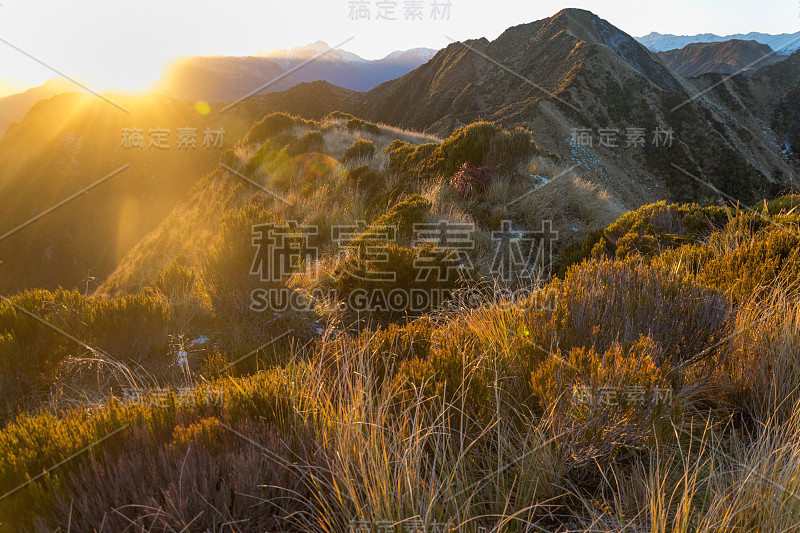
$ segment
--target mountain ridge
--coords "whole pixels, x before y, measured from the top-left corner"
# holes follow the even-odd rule
[[[768,34],[756,32],[733,34],[724,36],[708,33],[689,36],[682,36],[670,34],[663,34],[656,32],[651,32],[650,34],[635,38],[653,52],[660,52],[683,48],[688,44],[697,43],[720,42],[734,39],[743,40],[752,40],[769,46],[779,55],[789,56],[800,47],[800,32],[789,34]]]
[[[763,66],[777,62],[785,58],[774,53],[768,45],[753,41],[733,40],[710,43],[692,43],[680,49],[657,53],[668,66],[683,76],[689,77],[712,72],[728,74],[744,73],[750,75]]]

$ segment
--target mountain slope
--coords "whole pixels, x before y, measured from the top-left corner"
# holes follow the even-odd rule
[[[40,86],[29,89],[21,93],[9,95],[0,99],[0,138],[10,125],[21,120],[34,104],[40,101],[65,92],[80,92],[81,88],[63,78],[55,78],[48,81]]]
[[[665,66],[661,60],[628,35],[590,12],[569,8],[548,19],[509,28],[493,42],[483,39],[451,44],[419,69],[367,92],[353,107],[368,118],[441,135],[461,125],[482,119],[500,122],[506,127],[520,125],[530,128],[538,145],[568,161],[575,161],[586,175],[614,192],[630,207],[662,198],[698,200],[715,194],[685,173],[701,176],[726,192],[751,200],[779,186],[773,170],[788,171],[787,165],[773,158],[768,142],[756,135],[723,124],[725,114],[702,99],[688,100],[697,90]],[[646,146],[626,146],[626,132],[635,127],[647,131]],[[618,131],[618,146],[599,146],[599,132],[606,129]],[[593,135],[593,146],[577,145],[571,140],[576,129],[587,130]],[[654,146],[654,133],[673,129],[672,146]],[[740,155],[740,146],[752,142],[756,146]]]
[[[792,56],[774,64],[761,68],[751,76],[742,76],[724,77],[719,74],[708,74],[691,79],[692,83],[719,107],[724,107],[740,128],[746,128],[767,139],[774,151],[780,154],[782,160],[797,162],[800,154],[800,53],[795,52]],[[776,163],[776,174],[781,171]]]
[[[695,76],[711,72],[727,74],[740,73],[751,74],[761,67],[780,61],[783,57],[773,53],[772,49],[767,45],[752,41],[733,40],[716,43],[692,43],[681,49],[657,53],[671,69],[685,77]]]

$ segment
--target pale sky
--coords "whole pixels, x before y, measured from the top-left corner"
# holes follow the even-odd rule
[[[380,0],[364,0],[371,10],[371,20],[351,20],[350,0],[299,0],[291,1],[253,0],[0,0],[0,95],[37,85],[58,75],[12,47],[8,43],[69,76],[77,78],[96,91],[143,90],[159,77],[165,62],[177,55],[246,55],[265,50],[303,45],[322,40],[333,46],[353,37],[343,48],[373,60],[393,51],[417,47],[442,48],[450,42],[445,35],[459,40],[480,37],[495,38],[507,27],[548,17],[568,6],[589,9],[634,37],[653,32],[680,34],[714,33],[722,35],[755,31],[767,33],[793,33],[800,30],[800,0],[625,1],[619,0],[561,2],[497,0],[450,0],[449,20],[432,20],[432,2],[444,3],[448,0],[420,0],[423,20],[404,20],[404,7],[409,0],[383,0],[386,5],[395,5],[394,20],[375,20]]]

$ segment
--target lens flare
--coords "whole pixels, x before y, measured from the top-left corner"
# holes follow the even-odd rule
[[[195,108],[198,113],[202,115],[207,115],[209,114],[211,109],[209,104],[203,101],[199,101],[195,104]]]
[[[294,160],[300,171],[302,178],[306,181],[315,181],[327,177],[335,180],[344,173],[344,168],[339,161],[329,155],[320,153],[310,153],[297,156]]]

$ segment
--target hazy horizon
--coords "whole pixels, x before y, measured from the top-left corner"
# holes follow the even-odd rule
[[[290,4],[255,3],[238,0],[221,5],[204,0],[190,3],[183,0],[166,4],[144,0],[121,7],[96,0],[84,0],[68,4],[42,0],[11,0],[0,4],[0,61],[5,66],[0,76],[0,96],[21,92],[58,76],[52,68],[101,92],[145,92],[159,78],[167,62],[179,56],[204,55],[247,56],[265,50],[303,46],[321,40],[333,47],[347,40],[341,48],[367,59],[379,59],[394,51],[421,47],[442,49],[453,39],[495,38],[509,27],[542,19],[568,7],[590,10],[634,37],[654,32],[679,35],[710,33],[721,35],[755,32],[776,34],[800,31],[800,6],[793,2],[778,0],[762,3],[712,1],[697,5],[687,1],[648,5],[646,18],[638,4],[618,0],[610,2],[575,1],[531,4],[502,0],[489,7],[472,0],[425,0],[416,16],[406,13],[406,1],[384,2],[395,9],[379,13],[378,2],[311,1],[300,11]]]

